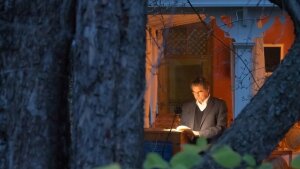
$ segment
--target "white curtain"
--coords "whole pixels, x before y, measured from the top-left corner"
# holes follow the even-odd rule
[[[144,120],[144,127],[147,128],[151,127],[155,120],[156,115],[158,112],[157,98],[158,78],[158,71],[159,63],[161,59],[163,54],[162,35],[162,31],[152,30],[154,29],[148,29],[146,32],[146,41],[147,39],[146,46],[146,89],[144,98],[145,100],[144,107],[145,111]]]

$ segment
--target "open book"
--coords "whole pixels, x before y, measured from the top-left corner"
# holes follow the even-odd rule
[[[181,125],[177,127],[176,130],[178,131],[191,130],[193,130],[187,126],[183,125]]]
[[[190,138],[194,138],[196,136],[193,130],[187,126],[183,125],[181,125],[177,127],[176,130],[176,131],[180,131],[184,133]]]

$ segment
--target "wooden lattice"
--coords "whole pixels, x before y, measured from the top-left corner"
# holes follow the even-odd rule
[[[188,24],[190,25],[179,26],[170,28],[165,30],[164,32],[165,42],[166,42],[165,55],[167,57],[186,56],[186,55],[194,57],[202,57],[206,55],[207,55],[208,40],[208,36],[205,29],[201,26],[193,24]]]

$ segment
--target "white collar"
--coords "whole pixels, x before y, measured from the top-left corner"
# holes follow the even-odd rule
[[[196,100],[196,103],[202,105],[206,105],[210,97],[210,94],[201,104],[200,102]]]

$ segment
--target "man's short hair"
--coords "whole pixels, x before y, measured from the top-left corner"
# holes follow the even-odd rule
[[[199,85],[203,86],[206,90],[209,89],[209,84],[207,80],[203,77],[197,77],[193,80],[192,80],[191,84],[191,88],[193,86]]]

